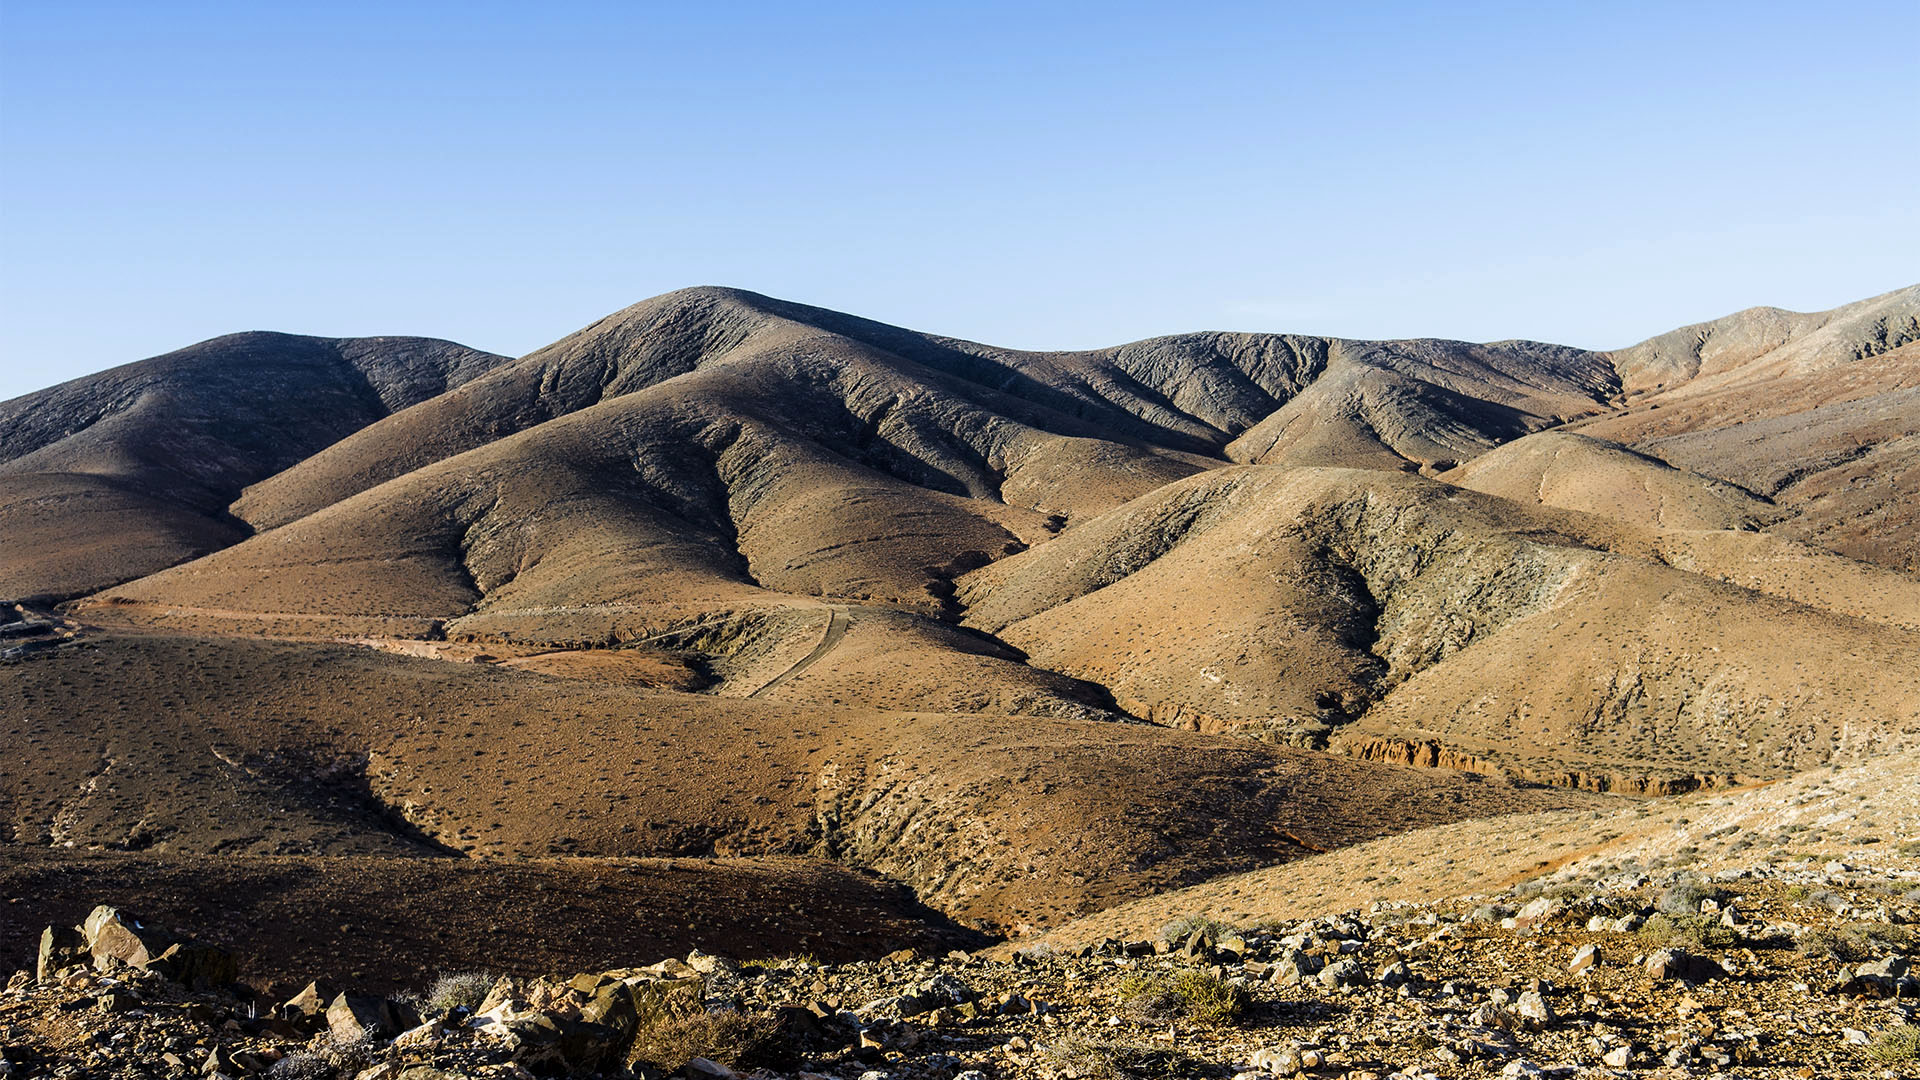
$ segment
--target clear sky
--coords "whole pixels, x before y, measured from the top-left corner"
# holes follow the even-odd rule
[[[41,2],[0,3],[0,398],[235,330],[433,335],[518,355],[640,298],[690,284],[729,284],[1009,347],[1089,347],[1194,328],[1264,329],[1366,336],[1530,337],[1607,348],[1753,304],[1819,309],[1920,281],[1920,3],[1438,4],[827,3]]]

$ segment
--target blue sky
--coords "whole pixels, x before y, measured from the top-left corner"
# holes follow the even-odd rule
[[[869,4],[431,3],[5,3],[0,8],[0,398],[235,330],[434,335],[517,355],[640,298],[690,284],[727,284],[1010,347],[1089,347],[1195,328],[1262,329],[1372,336],[1531,337],[1606,348],[1756,303],[1818,309],[1920,281],[1920,4]]]

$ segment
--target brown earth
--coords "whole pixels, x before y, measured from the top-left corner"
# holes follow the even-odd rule
[[[1863,762],[1920,746],[1919,286],[1814,316],[1757,309],[1608,354],[1534,342],[1362,341],[1268,334],[1190,334],[1083,352],[1021,352],[929,335],[731,289],[692,289],[644,301],[516,361],[437,341],[234,335],[0,405],[0,595],[62,606],[86,627],[78,641],[47,638],[0,668],[0,751],[31,766],[0,770],[0,812],[12,847],[132,850],[152,859],[340,856],[412,863],[564,858],[810,857],[884,874],[948,917],[994,928],[1040,927],[1225,874],[1514,811],[1607,812],[1606,791],[1656,795]],[[33,620],[42,607],[0,614],[0,635]]]
[[[190,854],[536,857],[819,855],[886,874],[955,919],[992,926],[1047,923],[1135,895],[1430,823],[1536,807],[1599,804],[1595,796],[1429,772],[1142,725],[1083,719],[885,712],[725,699],[321,644],[110,634],[6,670],[13,702],[0,733],[37,766],[0,775],[5,834],[16,844]]]
[[[1198,915],[1240,925],[1312,917],[1371,904],[1490,894],[1536,878],[1569,878],[1616,864],[1680,868],[1703,874],[1762,863],[1844,860],[1915,867],[1920,850],[1920,754],[1910,752],[1839,770],[1815,770],[1790,780],[1603,810],[1554,811],[1449,824],[1407,833],[1138,900],[1068,923],[1032,940],[1065,947],[1112,938],[1149,937],[1177,918]]]
[[[457,386],[507,359],[431,338],[326,339],[269,333],[230,335],[0,403],[0,531],[9,541],[0,555],[0,594],[13,599],[60,599],[92,592],[230,545],[247,536],[247,526],[227,511],[246,485],[284,470],[360,427]]]
[[[822,860],[793,858],[491,860],[169,855],[15,849],[0,868],[0,966],[31,970],[41,927],[71,924],[99,903],[116,905],[193,939],[231,949],[242,963],[241,980],[284,999],[319,974],[378,991],[425,987],[439,974],[461,970],[538,976],[582,963],[610,969],[702,948],[747,958],[809,953],[823,960],[855,959],[905,948],[939,952],[978,944],[982,939],[919,905],[906,888]]]

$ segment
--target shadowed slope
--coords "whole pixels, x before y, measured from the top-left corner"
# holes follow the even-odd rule
[[[329,339],[249,332],[224,337],[0,403],[0,532],[11,538],[0,558],[0,596],[69,597],[143,575],[240,539],[247,530],[225,511],[244,486],[282,470],[369,423],[469,380],[505,359],[448,342],[416,338]]]
[[[808,318],[831,325],[848,318],[729,289],[691,289],[654,298],[610,316],[461,390],[394,417],[248,493],[235,512],[262,528],[283,524],[405,472],[574,413],[673,382],[669,397],[710,422],[725,422],[735,408],[777,426],[811,428],[837,452],[866,466],[935,491],[1073,514],[1095,512],[1204,465],[1163,449],[1112,441],[1094,424],[804,321]],[[1121,486],[1118,499],[1101,490],[1107,483]]]
[[[1147,938],[1175,919],[1201,912],[1235,925],[1318,917],[1384,900],[1423,901],[1492,891],[1543,877],[1546,883],[1623,866],[1683,865],[1700,874],[1762,861],[1783,864],[1839,859],[1881,861],[1890,857],[1880,823],[1913,821],[1920,784],[1920,753],[1908,751],[1843,769],[1812,772],[1782,782],[1622,808],[1609,813],[1556,811],[1437,826],[1130,902],[1066,924],[1030,943],[1067,948],[1108,938]]]
[[[1601,357],[1580,350],[1529,342],[1510,342],[1487,345],[1420,340],[1399,342],[1331,342],[1327,371],[1306,390],[1239,437],[1226,451],[1234,461],[1404,469],[1422,465],[1444,468],[1507,441],[1571,417],[1600,412],[1619,392],[1614,374]]]
[[[447,972],[470,971],[536,976],[573,967],[601,969],[648,963],[695,949],[748,959],[809,953],[829,962],[874,957],[902,947],[931,952],[979,945],[981,936],[953,925],[916,903],[908,890],[866,874],[813,859],[544,859],[500,861],[350,857],[167,856],[15,850],[0,868],[0,893],[15,902],[0,905],[0,964],[31,969],[40,928],[70,924],[100,902],[115,905],[187,936],[234,950],[243,982],[284,999],[322,973],[373,993],[425,989]]]

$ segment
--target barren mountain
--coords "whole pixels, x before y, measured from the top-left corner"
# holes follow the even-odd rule
[[[1681,468],[1728,480],[1793,512],[1777,531],[1850,556],[1912,571],[1920,564],[1920,386],[1920,285],[1830,311],[1804,315],[1764,307],[1676,331],[1612,355],[1631,391],[1626,410],[1575,425],[1581,432],[1627,444]]]
[[[1563,830],[1620,802],[1858,763],[1920,747],[1920,460],[1920,286],[1816,316],[1757,309],[1609,353],[1531,342],[1369,341],[1201,332],[1082,352],[1025,352],[945,338],[730,289],[690,289],[641,302],[517,360],[426,339],[225,338],[0,404],[0,596],[0,683],[14,705],[0,720],[0,749],[33,768],[0,771],[0,813],[11,845],[128,852],[212,881],[242,880],[283,858],[369,860],[428,890],[494,880],[476,862],[605,876],[609,859],[714,859],[716,880],[832,890],[887,933],[941,935],[943,918],[998,931],[1048,926],[1160,892],[1434,827],[1477,837],[1475,820],[1522,812]],[[930,909],[909,918],[824,864],[884,875]],[[644,882],[620,896],[661,902],[682,892]],[[825,940],[800,923],[768,946]]]
[[[1530,509],[1416,476],[1257,467],[1217,470],[1170,486],[1043,546],[975,572],[961,583],[968,621],[1026,651],[1034,662],[1110,687],[1123,706],[1154,719],[1209,730],[1270,727],[1289,737],[1327,735],[1360,752],[1407,760],[1453,755],[1462,767],[1500,767],[1545,780],[1616,787],[1636,771],[1767,774],[1910,744],[1920,733],[1920,633],[1736,587],[1666,566],[1646,534],[1593,517]]]
[[[0,403],[0,532],[9,540],[0,556],[0,595],[15,599],[66,598],[136,578],[237,541],[248,532],[227,510],[246,485],[280,472],[376,419],[446,392],[506,359],[447,342],[420,338],[324,339],[272,333],[244,333],[221,338]]]

